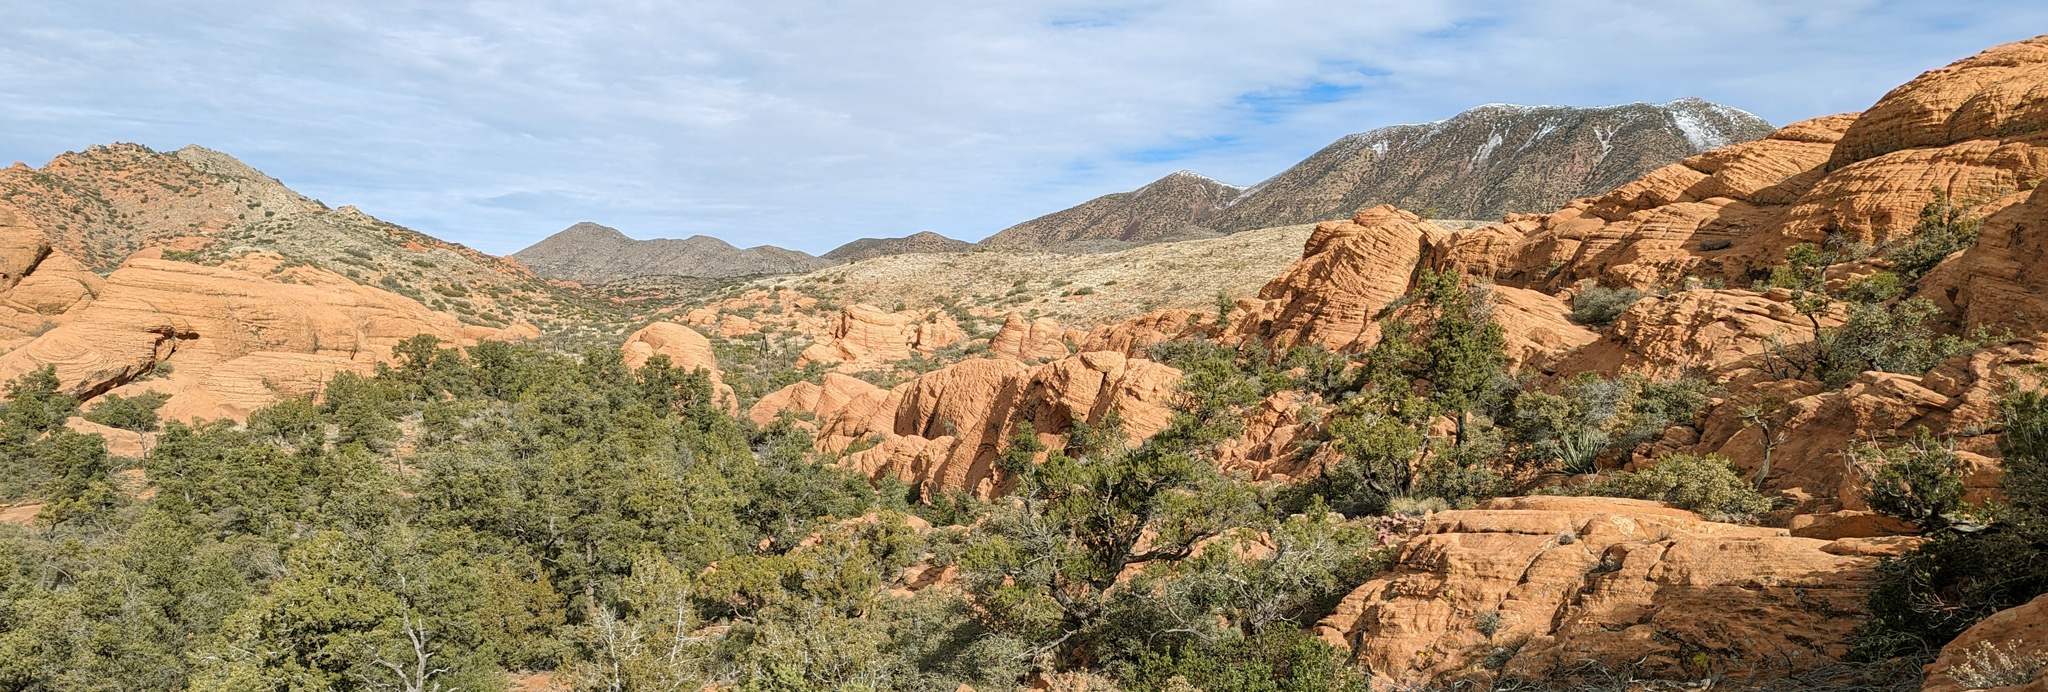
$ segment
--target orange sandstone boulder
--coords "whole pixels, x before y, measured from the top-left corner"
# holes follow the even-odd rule
[[[1064,342],[1064,332],[1058,323],[1048,318],[1042,318],[1032,321],[1012,311],[1006,317],[1003,325],[990,341],[990,352],[998,356],[1023,361],[1057,359],[1066,357],[1070,352]]]
[[[2001,659],[2016,662],[2048,660],[2048,594],[2020,606],[1995,613],[1972,627],[1943,647],[1936,661],[1926,666],[1922,692],[1961,692],[1965,690],[1988,689],[1997,692],[2048,692],[2048,667],[2041,667],[2025,682],[1989,687],[1986,683],[2005,682],[1992,680],[1986,675]]]
[[[966,334],[948,313],[936,312],[922,316],[912,313],[892,313],[864,304],[857,304],[843,309],[826,333],[820,335],[800,356],[799,365],[814,362],[839,365],[850,370],[871,369],[891,362],[910,358],[912,353],[929,355],[946,346],[965,340]]]
[[[1472,510],[1439,512],[1429,516],[1420,534],[1401,547],[1395,566],[1356,589],[1316,626],[1317,636],[1348,650],[1386,684],[1493,675],[1493,670],[1540,677],[1588,660],[1619,668],[1639,664],[1644,675],[1692,680],[1716,673],[1738,678],[1780,676],[1838,660],[1846,654],[1877,558],[1829,553],[1830,541],[1787,536],[1780,530],[1707,522],[1690,513],[1649,502],[1606,498],[1529,497],[1493,499]]]
[[[1208,335],[1204,332],[1214,327],[1210,313],[1180,309],[1169,309],[1144,314],[1116,324],[1097,326],[1075,340],[1079,351],[1115,351],[1134,358],[1149,357],[1151,347],[1162,342]]]
[[[737,401],[731,387],[725,384],[717,367],[716,355],[708,339],[694,329],[674,322],[656,322],[629,335],[623,347],[623,361],[628,368],[638,370],[657,354],[667,356],[672,367],[688,371],[700,369],[706,371],[711,381],[714,393],[721,405],[731,413],[737,413]]]
[[[1305,245],[1301,259],[1263,287],[1251,309],[1231,316],[1230,335],[1289,345],[1316,343],[1338,350],[1364,350],[1378,341],[1377,315],[1390,304],[1405,295],[1432,239],[1445,232],[1412,214],[1385,204],[1357,213],[1350,221],[1320,223]]]

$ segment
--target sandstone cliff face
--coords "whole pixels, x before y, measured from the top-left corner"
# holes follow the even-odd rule
[[[1589,660],[1620,668],[1640,663],[1644,674],[1667,679],[1696,679],[1719,673],[1739,678],[1780,676],[1844,657],[1877,561],[1861,543],[1790,537],[1780,530],[1707,522],[1690,513],[1648,502],[1599,498],[1530,497],[1493,499],[1476,509],[1433,513],[1418,536],[1401,546],[1396,565],[1355,590],[1315,628],[1319,637],[1348,650],[1384,682],[1411,682],[1443,677],[1490,677],[1494,671],[1539,676]]]
[[[1063,358],[1070,353],[1064,342],[1064,332],[1058,323],[1048,318],[1029,320],[1013,311],[1006,316],[1004,324],[990,340],[990,352],[998,356],[1021,361],[1031,361]]]
[[[1181,376],[1174,368],[1112,352],[1088,352],[1032,367],[1008,358],[972,359],[948,366],[886,391],[844,374],[827,374],[823,384],[799,383],[764,397],[748,413],[757,424],[766,425],[785,412],[807,414],[816,430],[820,451],[842,452],[861,442],[873,445],[846,456],[845,465],[872,477],[892,476],[921,488],[927,494],[958,490],[989,497],[1007,492],[1011,483],[993,467],[993,460],[1019,430],[1035,434],[1054,447],[1076,422],[1099,423],[1113,412],[1122,418],[1132,443],[1165,427],[1170,418],[1168,404]]]
[[[174,395],[162,413],[168,419],[239,418],[280,398],[315,395],[334,373],[344,370],[368,372],[401,340],[425,332],[453,344],[473,343],[461,324],[410,299],[331,276],[312,285],[275,283],[241,272],[137,256],[107,278],[90,303],[65,313],[66,321],[0,356],[0,382],[52,364],[65,389],[86,398],[126,385],[126,394],[152,389]],[[158,362],[174,365],[170,377],[142,382],[134,380],[157,369]],[[14,289],[33,283],[34,271]]]
[[[35,335],[69,319],[69,315],[95,298],[104,288],[105,281],[65,254],[52,248],[41,230],[9,204],[0,201],[0,352],[10,351],[26,343]]]

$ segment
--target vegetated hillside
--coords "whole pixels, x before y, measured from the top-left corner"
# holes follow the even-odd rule
[[[842,304],[867,303],[885,307],[899,303],[926,307],[943,298],[993,310],[1013,310],[1081,326],[1121,321],[1149,311],[1172,308],[1201,309],[1214,305],[1216,295],[1249,296],[1297,256],[1311,229],[1307,225],[1257,230],[1226,238],[1156,243],[1117,252],[1076,254],[1005,248],[983,249],[968,253],[885,256],[773,282],[826,297]]]
[[[352,207],[328,208],[225,154],[193,145],[165,154],[136,144],[114,144],[63,154],[38,170],[20,165],[0,172],[0,196],[44,232],[53,247],[104,274],[135,252],[152,248],[168,250],[172,256],[215,265],[254,253],[277,253],[285,262],[266,262],[279,272],[295,264],[307,264],[333,271],[357,282],[401,293],[474,324],[500,327],[522,320],[550,329],[604,318],[574,296],[553,289],[519,264],[376,219]]]
[[[964,252],[972,248],[973,244],[928,231],[924,231],[900,238],[862,238],[845,244],[819,257],[839,263],[858,261],[875,257],[904,254]]]
[[[740,249],[720,239],[699,235],[684,239],[634,240],[614,228],[582,221],[510,256],[545,278],[596,283],[643,276],[675,276],[705,278],[723,278],[752,275],[801,273],[829,266],[835,262],[804,253],[766,245]]]
[[[1276,225],[1346,218],[1358,210],[1384,203],[1452,219],[1498,219],[1504,214],[1548,211],[1576,198],[1600,195],[1661,167],[1720,146],[1758,139],[1772,131],[1768,122],[1744,111],[1688,97],[1659,105],[1639,103],[1593,108],[1492,104],[1473,108],[1441,122],[1386,127],[1346,136],[1287,170],[1251,188],[1207,223],[1218,231],[1231,232]]]
[[[1320,224],[1253,298],[1074,328],[1008,312],[991,335],[961,328],[992,311],[959,302],[894,311],[803,294],[833,281],[764,280],[576,355],[496,341],[393,294],[300,270],[272,278],[144,256],[101,281],[0,202],[0,373],[13,378],[0,414],[0,688],[68,689],[116,679],[127,689],[505,689],[511,676],[568,689],[1165,690],[2031,690],[2048,672],[2048,295],[2048,191],[2048,35],[1927,72],[1860,113],[1815,118],[1666,166],[1596,198],[1491,224],[1448,228],[1386,204]],[[165,409],[229,399],[267,403],[212,424],[158,426]],[[269,376],[333,364],[332,379]]]
[[[1104,240],[1130,242],[1154,241],[1192,226],[1202,226],[1224,210],[1225,204],[1240,194],[1243,188],[1214,180],[1189,171],[1178,171],[1133,191],[1100,196],[1077,206],[1009,227],[979,242],[982,247],[1015,247],[1039,249],[1055,249],[1063,243]]]

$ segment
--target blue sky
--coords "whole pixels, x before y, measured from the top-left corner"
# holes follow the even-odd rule
[[[742,245],[773,244],[820,253],[853,238],[934,231],[972,241],[1009,225],[1185,168],[1249,186],[1343,135],[1384,125],[1437,120],[1484,102],[1591,106],[1695,96],[1749,110],[1775,123],[1864,108],[1912,76],[1997,44],[2048,32],[2048,2],[1742,1],[1371,2],[1291,1],[1090,2],[753,0],[748,2],[400,2],[0,0],[0,161],[35,164],[94,143],[131,141],[168,151],[192,142],[231,153],[304,193],[493,253],[509,253],[580,220],[598,221],[640,238],[709,234]]]

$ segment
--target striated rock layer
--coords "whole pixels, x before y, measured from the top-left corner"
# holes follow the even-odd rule
[[[994,459],[1017,432],[1036,434],[1048,446],[1063,446],[1062,436],[1079,423],[1101,423],[1114,412],[1133,441],[1163,429],[1171,417],[1168,404],[1181,374],[1171,367],[1113,352],[1088,352],[1032,367],[1006,357],[966,360],[886,390],[852,377],[828,373],[822,385],[801,382],[765,396],[748,413],[757,424],[766,425],[785,413],[795,414],[815,428],[820,451],[847,453],[844,464],[872,477],[892,476],[921,488],[927,494],[962,490],[988,498],[1008,491],[1012,483],[993,468]]]
[[[1619,669],[1638,665],[1642,674],[1665,679],[1698,679],[1717,674],[1740,678],[1780,676],[1838,660],[1846,655],[1877,560],[1862,543],[1791,537],[1785,531],[1702,521],[1697,515],[1651,502],[1605,498],[1529,497],[1493,499],[1473,510],[1438,512],[1429,517],[1420,535],[1402,546],[1395,566],[1354,590],[1314,629],[1319,637],[1346,650],[1383,682],[1413,682],[1444,677],[1490,677],[1495,671],[1540,677],[1590,661]]]

